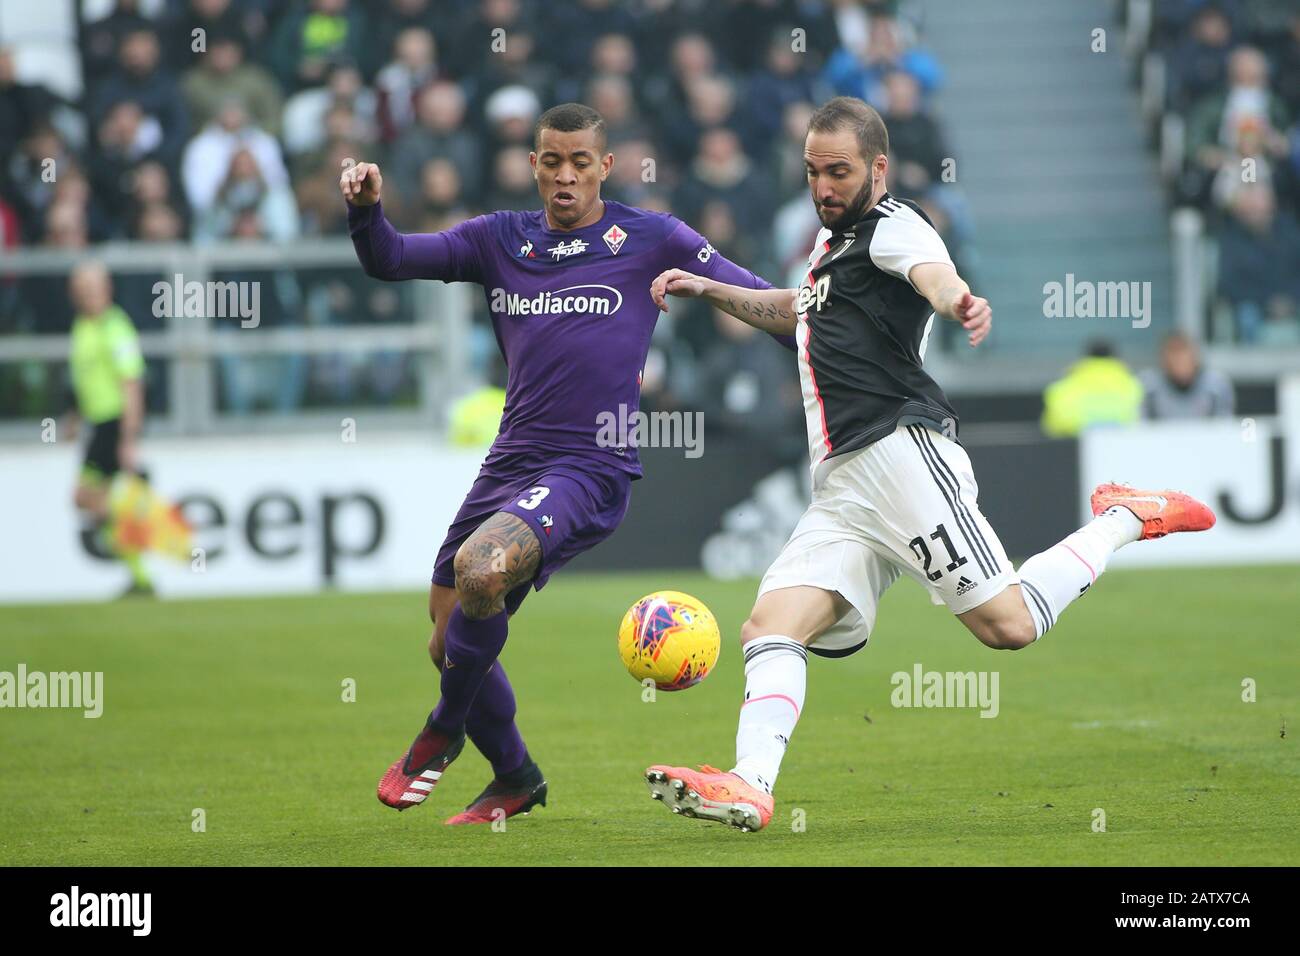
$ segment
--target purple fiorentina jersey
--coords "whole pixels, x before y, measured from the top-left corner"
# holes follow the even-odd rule
[[[418,278],[480,283],[508,369],[506,404],[493,452],[539,452],[595,459],[639,477],[641,470],[636,448],[601,447],[597,440],[602,423],[626,421],[639,407],[641,373],[659,312],[648,293],[651,281],[671,267],[747,288],[771,288],[768,283],[721,257],[700,234],[673,216],[606,201],[602,219],[574,232],[548,229],[543,211],[502,211],[476,217],[441,233],[401,235],[384,219],[381,206],[349,207],[349,229],[366,273],[384,280]]]

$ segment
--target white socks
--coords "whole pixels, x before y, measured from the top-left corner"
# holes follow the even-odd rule
[[[1034,621],[1037,637],[1041,638],[1070,603],[1084,593],[1104,570],[1111,555],[1122,546],[1139,540],[1143,524],[1129,509],[1117,506],[1109,509],[1053,547],[1028,559],[1019,570],[1022,595]]]
[[[737,734],[737,762],[732,771],[757,788],[771,795],[785,750],[804,705],[806,687],[807,649],[787,636],[771,635],[749,642],[744,647],[746,684],[745,701],[741,708]]]

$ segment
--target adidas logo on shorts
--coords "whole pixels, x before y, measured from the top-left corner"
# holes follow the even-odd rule
[[[959,596],[963,595],[976,586],[976,583],[972,581],[964,575],[962,575],[959,580],[956,594]]]

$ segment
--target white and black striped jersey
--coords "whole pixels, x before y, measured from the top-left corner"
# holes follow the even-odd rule
[[[933,309],[907,278],[912,267],[925,262],[951,263],[945,244],[916,204],[885,194],[857,225],[842,231],[820,230],[796,299],[798,355],[814,480],[816,486],[842,455],[862,449],[893,432],[900,424],[925,423],[956,439],[958,417],[941,389],[921,366],[934,317]]]

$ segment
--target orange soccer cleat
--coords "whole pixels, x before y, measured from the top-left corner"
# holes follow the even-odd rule
[[[707,765],[701,765],[699,772],[683,767],[656,765],[647,769],[645,776],[652,798],[662,801],[678,814],[725,823],[743,831],[756,831],[767,825],[771,818],[774,806],[773,797],[755,788],[734,773],[726,773]]]
[[[1172,533],[1202,531],[1211,528],[1216,523],[1216,516],[1208,506],[1184,493],[1170,490],[1153,491],[1136,489],[1122,485],[1109,483],[1100,485],[1092,492],[1091,505],[1093,515],[1099,515],[1108,508],[1117,506],[1126,508],[1142,521],[1142,533],[1139,540],[1156,539]]]

